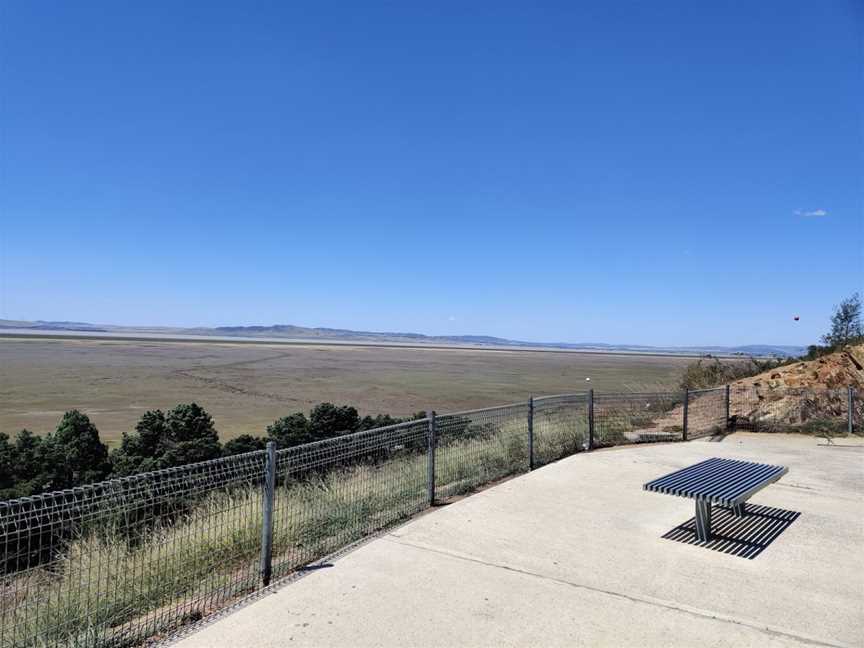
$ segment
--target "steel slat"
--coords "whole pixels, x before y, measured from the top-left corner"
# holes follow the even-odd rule
[[[643,488],[650,491],[710,501],[711,503],[731,506],[740,503],[762,488],[777,480],[788,472],[785,467],[731,459],[711,458],[646,483]]]

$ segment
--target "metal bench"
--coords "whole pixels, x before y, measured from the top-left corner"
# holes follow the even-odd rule
[[[711,510],[713,505],[730,508],[735,516],[742,516],[746,515],[745,502],[758,491],[779,479],[789,471],[786,467],[731,459],[711,458],[651,481],[644,485],[644,490],[695,499],[696,538],[704,542],[711,538]]]

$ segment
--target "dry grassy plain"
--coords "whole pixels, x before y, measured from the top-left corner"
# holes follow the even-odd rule
[[[323,401],[356,405],[361,413],[406,415],[421,409],[443,412],[518,401],[530,396],[585,390],[588,375],[595,390],[647,390],[673,387],[687,358],[672,357],[517,351],[329,346],[262,343],[192,342],[0,338],[0,430],[11,435],[24,427],[41,434],[53,430],[65,409],[79,408],[90,416],[107,442],[115,446],[124,431],[130,430],[144,411],[196,400],[213,415],[222,440],[244,433],[261,434],[272,420]]]

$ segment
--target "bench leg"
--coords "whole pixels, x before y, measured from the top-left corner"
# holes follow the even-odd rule
[[[746,514],[745,503],[741,503],[730,508],[734,517],[744,517]]]
[[[711,506],[710,502],[700,500],[696,500],[695,507],[696,539],[702,541],[710,540],[711,536]]]

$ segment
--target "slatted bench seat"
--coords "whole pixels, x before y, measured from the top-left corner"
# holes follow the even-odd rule
[[[736,517],[746,515],[745,503],[752,495],[779,479],[789,471],[787,467],[731,459],[711,458],[646,483],[643,488],[648,491],[695,499],[696,538],[705,542],[711,538],[711,506],[716,505],[731,509]]]

